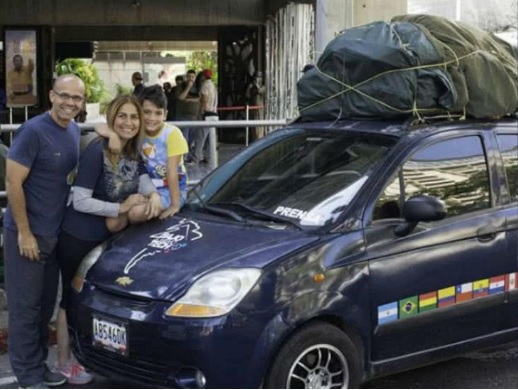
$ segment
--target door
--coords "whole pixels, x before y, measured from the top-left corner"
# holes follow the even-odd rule
[[[484,147],[484,134],[466,131],[448,137],[443,133],[425,139],[403,160],[372,205],[366,231],[367,250],[370,261],[372,337],[372,357],[373,361],[419,352],[496,332],[503,327],[506,278],[516,269],[507,252],[505,211],[494,207],[494,193],[492,189],[494,158]],[[402,222],[400,210],[405,199],[418,194],[427,194],[441,199],[447,205],[448,215],[444,220],[420,224],[405,237],[396,237],[393,232],[395,226]]]

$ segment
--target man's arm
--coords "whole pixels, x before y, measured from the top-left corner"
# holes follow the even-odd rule
[[[6,164],[6,189],[9,206],[14,220],[18,230],[18,243],[20,255],[27,257],[30,260],[39,260],[39,250],[37,241],[30,228],[26,207],[25,195],[23,189],[23,184],[30,172],[29,168],[15,161],[8,158]]]
[[[185,89],[178,95],[178,99],[184,101],[191,102],[195,102],[199,100],[199,98],[198,97],[194,98],[195,97],[190,97],[188,98],[187,96],[192,87],[194,83],[192,82],[187,82]]]
[[[198,116],[203,119],[203,116],[204,112],[209,111],[211,111],[208,106],[208,96],[207,91],[202,90],[200,96],[199,114]]]

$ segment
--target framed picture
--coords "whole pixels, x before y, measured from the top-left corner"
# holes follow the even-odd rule
[[[36,30],[24,29],[4,29],[4,46],[6,94],[6,105],[9,107],[32,106],[38,103],[37,89],[37,34]]]

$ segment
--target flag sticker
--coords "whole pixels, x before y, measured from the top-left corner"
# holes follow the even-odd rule
[[[459,303],[495,294],[503,293],[506,291],[518,290],[518,272],[510,273],[447,287],[439,290],[413,296],[393,302],[378,306],[378,322],[380,325],[392,322],[401,319],[409,318],[434,309],[446,307]]]
[[[446,307],[455,304],[455,293],[456,291],[454,286],[453,286],[438,290],[438,307]]]
[[[399,301],[399,317],[400,319],[410,317],[415,315],[418,314],[418,298],[417,296],[413,296]]]
[[[467,301],[472,299],[473,297],[473,284],[471,283],[463,283],[465,284],[457,285],[456,288],[456,297],[455,299],[457,303]]]
[[[477,298],[489,295],[489,279],[481,279],[483,280],[474,281],[473,284],[473,298]]]
[[[506,288],[505,286],[506,291],[510,291],[518,288],[517,284],[518,274],[518,273],[511,273],[507,275],[506,276]]]
[[[424,294],[419,295],[419,311],[420,313],[428,311],[436,308],[437,306],[437,295],[435,291]]]
[[[492,294],[501,293],[505,291],[505,275],[500,275],[502,276],[497,276],[490,278],[489,288],[489,292],[490,296]]]
[[[398,319],[398,302],[393,302],[384,305],[378,306],[378,322],[380,325],[392,322]]]

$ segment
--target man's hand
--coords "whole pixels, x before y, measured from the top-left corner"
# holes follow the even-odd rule
[[[180,209],[180,207],[172,205],[160,213],[159,219],[163,219],[162,220],[170,217],[176,214]]]
[[[34,235],[30,232],[18,232],[18,243],[19,251],[20,255],[27,258],[31,261],[36,261],[40,259],[40,253],[38,243]]]

